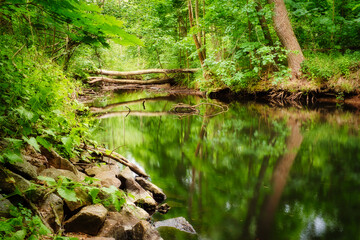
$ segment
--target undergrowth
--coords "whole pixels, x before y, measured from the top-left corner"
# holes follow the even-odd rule
[[[352,75],[357,72],[360,68],[360,52],[358,51],[354,52],[348,51],[343,54],[339,52],[321,53],[305,53],[306,60],[302,64],[302,72],[304,73],[304,77],[319,84],[326,83],[330,81],[335,80],[342,78],[345,80],[349,80],[353,77]]]
[[[66,76],[61,67],[51,61],[39,51],[33,48],[24,48],[15,56],[16,48],[10,43],[14,42],[5,35],[0,37],[0,47],[2,50],[0,56],[0,71],[4,74],[0,86],[0,100],[3,104],[0,105],[0,126],[1,130],[0,135],[3,140],[0,142],[0,162],[12,162],[21,161],[20,150],[25,143],[32,145],[38,152],[41,145],[46,148],[53,148],[57,150],[65,156],[72,156],[74,151],[74,146],[78,145],[86,136],[90,134],[92,124],[89,119],[77,116],[76,112],[86,110],[85,107],[76,100],[76,93],[80,88],[80,84],[74,80]]]

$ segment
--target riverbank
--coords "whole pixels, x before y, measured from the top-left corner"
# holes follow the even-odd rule
[[[4,236],[21,234],[25,237],[33,236],[42,239],[53,239],[54,235],[56,239],[71,239],[67,237],[82,239],[162,239],[154,226],[150,224],[151,215],[157,212],[164,214],[171,208],[165,203],[161,204],[167,198],[162,190],[148,180],[147,174],[122,156],[109,150],[84,145],[77,149],[80,157],[66,159],[57,154],[54,150],[41,147],[40,152],[36,150],[28,144],[21,154],[23,162],[0,165],[1,182],[0,187],[2,193],[0,202],[2,222],[3,227],[9,225],[10,229]],[[35,213],[34,217],[28,222],[29,226],[21,222],[10,227],[14,218],[14,211],[20,202],[21,204],[20,211],[27,209]],[[31,224],[35,224],[40,229],[30,229]],[[21,220],[26,217],[20,215]]]
[[[237,90],[224,86],[217,88],[212,88],[209,92],[200,90],[196,87],[188,88],[175,83],[143,85],[130,84],[120,85],[112,83],[106,83],[98,84],[89,89],[87,89],[85,94],[80,96],[80,100],[85,103],[89,103],[93,97],[101,98],[105,93],[114,91],[116,92],[140,90],[145,90],[151,92],[164,92],[175,95],[193,95],[215,99],[228,103],[232,101],[241,101],[254,100],[279,106],[290,105],[321,105],[326,104],[342,106],[347,106],[351,108],[358,109],[360,108],[360,85],[359,80],[353,82],[353,90],[347,92],[339,87],[319,86],[308,84],[308,87],[303,89],[297,88],[292,85],[274,86],[269,83],[244,90]],[[93,94],[88,94],[89,91]]]

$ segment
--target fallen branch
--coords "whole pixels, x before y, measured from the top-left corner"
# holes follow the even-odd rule
[[[108,150],[104,148],[98,148],[100,147],[95,148],[84,144],[80,147],[87,149],[87,150],[96,151],[100,153],[104,156],[112,159],[130,168],[132,171],[140,176],[147,178],[149,177],[146,173],[137,166],[121,155],[115,152],[111,152]]]
[[[125,106],[142,103],[144,107],[144,104],[150,102],[167,101],[171,101],[175,99],[175,96],[171,95],[167,95],[169,96],[162,96],[150,98],[143,98],[135,100],[117,103],[110,104],[104,107],[100,107],[96,108],[97,107],[92,107],[90,108],[91,112],[101,112],[117,107],[121,106]]]
[[[100,74],[110,76],[128,76],[139,75],[155,73],[194,73],[200,70],[201,69],[195,68],[197,69],[148,69],[144,70],[132,71],[126,72],[112,71],[101,69],[95,72],[98,74]]]
[[[155,117],[171,115],[175,115],[177,113],[163,112],[155,112],[137,111],[118,111],[114,112],[106,112],[101,114],[96,117],[100,119],[106,118],[122,116],[128,116],[128,115],[132,116],[151,117]]]
[[[139,80],[121,79],[116,79],[105,77],[88,77],[89,80],[91,80],[87,83],[92,84],[98,82],[103,82],[121,84],[139,84],[144,85],[153,84],[157,84],[170,83],[173,79],[174,78],[157,79],[143,80]]]

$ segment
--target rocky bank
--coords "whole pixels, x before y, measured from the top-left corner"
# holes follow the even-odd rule
[[[175,220],[171,224],[163,223],[151,224],[150,218],[155,212],[166,213],[170,208],[165,202],[166,196],[161,189],[149,181],[146,174],[137,174],[131,169],[133,165],[124,166],[125,159],[120,160],[111,153],[102,153],[94,148],[90,150],[84,146],[78,149],[81,153],[81,157],[69,159],[63,158],[53,150],[42,148],[39,153],[29,145],[22,153],[23,162],[0,165],[0,184],[1,194],[10,195],[18,188],[20,194],[6,199],[1,197],[0,205],[1,217],[9,217],[9,206],[21,202],[27,207],[40,216],[43,222],[54,234],[85,239],[98,240],[102,239],[154,240],[162,239],[155,226],[175,227],[181,230],[185,229],[192,234],[197,233],[185,219]]]

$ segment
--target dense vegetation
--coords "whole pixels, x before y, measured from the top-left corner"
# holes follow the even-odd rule
[[[360,54],[360,6],[357,0],[340,1],[320,0],[285,0],[287,11],[281,11],[288,15],[300,49],[294,50],[281,40],[281,29],[276,29],[276,20],[274,12],[280,1],[244,0],[236,1],[210,0],[146,0],[126,1],[104,0],[89,1],[83,0],[0,0],[0,110],[0,164],[21,161],[21,150],[27,143],[37,150],[42,147],[55,150],[64,156],[71,157],[76,154],[76,146],[87,140],[92,133],[92,122],[86,117],[87,109],[77,101],[77,95],[83,87],[80,80],[86,79],[87,71],[102,68],[116,70],[130,70],[150,68],[202,68],[194,79],[186,80],[180,79],[180,83],[205,90],[228,86],[235,90],[267,90],[273,88],[300,89],[305,90],[318,89],[323,85],[338,92],[359,92]],[[297,75],[297,71],[290,63],[291,57],[298,57],[302,51],[305,57],[301,64],[301,73]],[[15,216],[21,222],[29,212],[21,207],[23,213]]]
[[[288,81],[289,72],[286,57],[290,52],[279,39],[273,23],[274,9],[274,4],[267,4],[272,1],[249,0],[235,1],[181,1],[177,0],[151,1],[120,1],[108,0],[103,3],[103,11],[125,21],[126,30],[140,37],[144,43],[144,47],[128,47],[119,49],[120,56],[118,61],[108,57],[111,51],[102,52],[103,59],[99,62],[100,67],[122,70],[145,68],[172,68],[203,67],[204,71],[208,71],[214,81],[204,80],[201,73],[197,79],[200,87],[209,88],[223,84],[236,89],[250,88],[260,81],[264,86],[264,80],[270,80],[266,86],[272,88],[281,87],[279,83]],[[305,56],[305,60],[302,65],[303,74],[300,78],[303,83],[314,83],[318,86],[323,83],[330,85],[345,85],[336,90],[353,91],[359,86],[354,79],[358,80],[359,60],[360,25],[359,23],[360,9],[358,1],[302,0],[285,0],[294,33]],[[199,62],[199,51],[203,55]],[[194,13],[189,16],[189,8]]]

